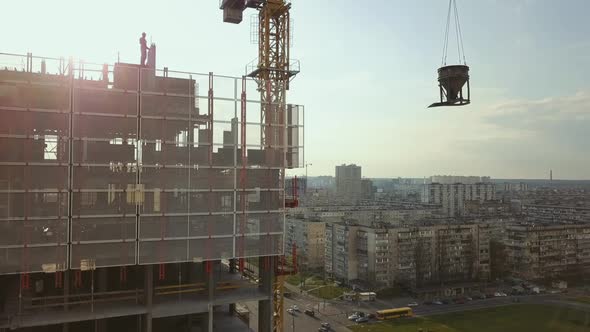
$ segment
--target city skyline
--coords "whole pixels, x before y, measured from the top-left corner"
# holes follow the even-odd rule
[[[314,164],[308,168],[309,175],[332,174],[334,166],[344,162],[362,164],[366,177],[420,177],[435,174],[487,174],[494,178],[546,178],[549,169],[553,169],[558,179],[590,179],[587,130],[590,126],[590,86],[588,82],[590,45],[586,37],[590,29],[584,16],[590,9],[590,4],[581,0],[569,1],[567,6],[542,0],[460,2],[459,9],[468,64],[471,68],[472,105],[456,109],[425,109],[438,95],[435,70],[439,67],[446,11],[446,3],[424,0],[410,3],[378,1],[371,6],[360,6],[358,2],[346,1],[335,7],[331,4],[302,0],[293,2],[292,16],[294,20],[293,57],[301,60],[302,72],[292,83],[288,101],[306,105],[306,161]],[[93,62],[139,61],[138,38],[143,30],[158,47],[158,67],[201,72],[211,70],[218,74],[243,75],[245,64],[256,58],[256,46],[250,43],[250,12],[245,13],[244,23],[238,26],[223,24],[217,1],[171,3],[163,13],[161,6],[130,2],[107,1],[82,16],[73,0],[56,3],[38,3],[30,18],[43,26],[42,30],[24,29],[3,39],[3,52],[52,56],[71,56]],[[21,25],[18,15],[10,15],[0,23],[4,32]],[[28,12],[28,4],[11,1],[7,12]],[[101,17],[126,24],[123,29],[118,25],[101,24]],[[59,6],[61,21],[52,14]],[[141,7],[141,14],[128,16],[137,9]]]

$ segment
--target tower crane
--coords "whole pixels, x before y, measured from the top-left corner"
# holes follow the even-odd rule
[[[287,114],[286,92],[289,88],[289,82],[299,71],[299,62],[290,60],[290,15],[291,3],[287,0],[220,0],[220,7],[223,11],[223,18],[224,22],[237,24],[241,23],[244,11],[250,8],[258,11],[258,58],[246,67],[246,76],[253,78],[257,82],[261,103],[261,146],[263,147],[267,166],[285,166],[285,140],[285,118]],[[286,275],[297,272],[296,253],[294,248],[291,268],[287,267],[285,256],[274,256],[275,276],[273,284],[273,303],[274,311],[273,330],[278,332],[283,331],[283,297],[284,280]],[[245,165],[245,134],[246,130],[245,111],[245,103],[242,102],[242,158]],[[280,167],[279,182],[282,189],[285,181],[285,167]],[[240,181],[245,184],[245,166]],[[240,194],[246,195],[245,186]],[[243,258],[239,265],[242,270]],[[289,208],[293,205],[290,199]]]

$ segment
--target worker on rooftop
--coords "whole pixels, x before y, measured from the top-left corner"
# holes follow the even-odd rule
[[[141,56],[140,65],[142,66],[146,66],[147,54],[148,49],[149,51],[149,47],[147,45],[146,37],[146,33],[144,32],[143,31],[142,36],[139,40],[140,44]]]

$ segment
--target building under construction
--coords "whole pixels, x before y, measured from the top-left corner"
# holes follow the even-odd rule
[[[0,54],[0,226],[0,329],[59,331],[157,331],[168,329],[195,331],[246,329],[237,318],[230,318],[237,302],[258,301],[258,330],[271,332],[273,315],[273,282],[277,261],[274,257],[282,254],[285,210],[285,170],[303,165],[303,106],[261,103],[260,83],[250,79],[156,69],[154,45],[146,68],[131,64],[98,65],[71,60],[43,58],[27,55]],[[252,279],[243,278],[246,261],[255,261],[260,277]],[[263,143],[263,136],[273,145]]]

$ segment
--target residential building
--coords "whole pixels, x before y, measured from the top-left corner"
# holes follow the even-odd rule
[[[524,182],[514,183],[505,182],[503,185],[503,190],[508,192],[509,191],[518,191],[516,192],[528,191],[528,184]]]
[[[455,183],[451,184],[433,183],[424,185],[424,189],[422,198],[423,202],[433,204],[438,204],[442,205],[443,212],[448,216],[452,217],[456,216],[460,216],[464,214],[466,201],[490,201],[496,199],[496,192],[494,183],[485,182],[479,182],[471,184]]]
[[[373,184],[373,183],[374,182],[369,179],[362,179],[361,182],[361,198],[367,200],[372,200],[375,198],[376,188]]]
[[[568,222],[573,223],[590,222],[590,206],[578,206],[556,205],[526,204],[522,204],[522,214],[526,217],[528,221],[539,223],[557,223]]]
[[[358,262],[356,250],[357,231],[359,226],[353,224],[349,224],[345,222],[336,222],[332,223],[326,223],[325,228],[325,270],[327,275],[340,280],[347,281],[356,280],[358,277]]]
[[[378,222],[371,226],[365,226],[342,223],[327,223],[326,228],[326,271],[336,279],[352,284],[356,283],[378,288],[391,286],[399,282],[413,288],[444,282],[447,283],[488,279],[490,271],[489,242],[497,228],[488,223],[425,226],[415,227],[396,227]]]
[[[574,277],[579,279],[590,275],[590,224],[559,224],[547,225],[526,223],[511,225],[506,228],[506,245],[508,266],[514,275],[529,279]]]
[[[335,171],[336,193],[340,196],[346,201],[350,203],[356,203],[361,197],[362,192],[361,181],[361,167],[354,164],[348,165],[342,164],[344,165],[336,166]]]
[[[304,271],[315,270],[320,270],[324,268],[325,242],[325,222],[300,218],[286,217],[285,242],[286,256],[291,256],[294,247],[296,247],[297,259],[299,269]]]
[[[459,183],[466,184],[487,183],[491,181],[490,177],[486,176],[462,176],[440,175],[430,176],[430,183],[452,184]]]

